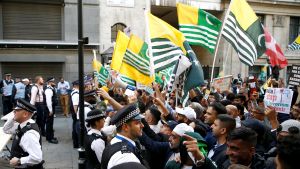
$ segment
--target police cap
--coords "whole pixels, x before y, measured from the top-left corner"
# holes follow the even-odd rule
[[[36,111],[36,107],[25,100],[23,99],[18,99],[17,101],[16,108],[15,106],[14,110],[18,110],[22,109],[27,111],[31,113],[35,113]]]
[[[106,117],[105,116],[105,115],[102,111],[98,109],[93,109],[95,110],[92,110],[89,112],[88,113],[85,121],[88,122],[92,122],[90,121],[96,120],[102,118]]]
[[[121,109],[112,117],[111,122],[114,126],[115,124],[117,128],[118,127],[122,125],[128,121],[132,119],[136,120],[140,120],[144,117],[140,114],[140,111],[137,105],[135,104],[131,104],[126,106],[125,106]]]

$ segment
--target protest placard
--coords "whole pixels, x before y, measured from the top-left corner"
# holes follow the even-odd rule
[[[220,92],[227,91],[225,90],[230,90],[231,83],[232,77],[232,75],[227,75],[229,76],[226,76],[218,78],[214,78],[213,81],[213,85],[216,90],[220,90]]]
[[[277,112],[279,112],[289,114],[290,112],[291,103],[293,95],[293,91],[291,89],[283,88],[268,88],[265,95],[264,100],[265,107],[270,106],[274,107]]]
[[[299,86],[300,84],[300,65],[292,65],[292,68],[290,74],[289,81],[288,83],[289,87],[292,86]]]

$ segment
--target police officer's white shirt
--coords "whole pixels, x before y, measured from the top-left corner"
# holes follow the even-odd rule
[[[28,130],[22,137],[19,144],[22,149],[29,154],[28,156],[20,158],[21,165],[26,164],[39,164],[42,160],[42,151],[40,143],[39,144],[40,135],[37,131],[33,130]],[[9,133],[10,129],[12,128],[16,129],[16,126],[14,121],[13,118],[11,119],[9,119],[5,124],[3,128],[3,130],[5,133]],[[31,123],[35,123],[35,121],[31,119],[27,120],[20,124],[21,129],[22,128],[26,126],[28,122]]]
[[[49,85],[47,85],[47,89],[45,89],[46,103],[47,107],[49,111],[49,112],[53,112],[52,107],[52,99],[53,93],[52,89],[53,91],[53,87]]]
[[[101,160],[104,148],[105,148],[105,142],[100,138],[95,140],[91,143],[91,148],[95,153],[99,162],[101,163]],[[92,135],[94,133],[102,136],[101,132],[98,130],[92,128],[92,129],[89,130],[88,135]]]
[[[113,167],[123,163],[134,162],[140,163],[139,159],[132,153],[123,153],[120,151],[118,151],[111,157],[108,163],[107,169],[109,169]],[[122,135],[117,134],[117,136],[121,137],[125,139],[131,143],[132,143],[132,145],[136,146],[135,142],[128,138]],[[115,136],[111,141],[110,143],[113,144],[120,142],[122,142],[123,141],[117,138]]]
[[[73,107],[74,106],[78,106],[79,104],[79,90],[78,89],[74,89],[71,94],[72,98]],[[75,93],[76,92],[78,93]]]

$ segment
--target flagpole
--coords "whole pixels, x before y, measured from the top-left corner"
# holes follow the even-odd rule
[[[227,10],[224,20],[223,19],[221,30],[219,34],[217,39],[217,43],[214,53],[213,65],[211,75],[211,80],[210,82],[212,83],[209,83],[212,84],[214,74],[214,70],[216,58],[219,47],[219,45],[221,38],[225,23],[226,19],[227,20],[230,10],[231,5],[234,0],[231,0],[231,1]],[[212,86],[210,85],[210,90]]]
[[[145,38],[148,45],[148,49],[150,61],[150,76],[154,76],[155,74],[153,60],[152,45],[150,36],[150,32],[149,23],[148,17],[147,13],[148,15],[148,11],[146,8],[144,11],[145,19],[146,31],[145,31],[146,33]]]

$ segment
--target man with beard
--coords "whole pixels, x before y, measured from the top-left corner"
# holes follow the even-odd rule
[[[58,142],[56,138],[54,136],[53,124],[55,111],[55,107],[57,104],[58,103],[57,98],[56,91],[54,87],[55,85],[55,79],[52,77],[47,79],[47,85],[45,90],[46,106],[45,110],[46,122],[46,140],[50,143],[57,144]]]
[[[144,133],[143,133],[142,137],[139,138],[141,142],[141,144],[145,146],[147,150],[148,150],[156,156],[159,160],[155,162],[158,167],[156,168],[164,168],[167,163],[171,161],[173,161],[179,158],[180,157],[179,148],[180,143],[180,139],[183,134],[187,132],[194,132],[194,129],[190,126],[184,123],[181,123],[176,126],[171,133],[170,137],[169,138],[169,142],[163,142],[155,141],[150,138]]]
[[[109,169],[117,165],[124,163],[131,162],[135,162],[140,163],[147,167],[147,163],[140,154],[140,150],[138,146],[135,141],[142,135],[142,128],[144,127],[141,122],[142,116],[140,115],[140,111],[136,104],[131,104],[124,107],[117,112],[111,119],[111,123],[117,127],[117,135],[111,140],[111,144],[105,148],[102,156],[101,165],[103,169]]]
[[[31,104],[36,106],[37,112],[37,117],[36,121],[38,126],[39,126],[40,130],[42,136],[45,136],[45,113],[46,103],[45,105],[46,100],[44,97],[44,91],[43,87],[44,81],[42,76],[36,76],[35,80],[35,84],[32,86],[31,91],[31,98],[30,102]]]

